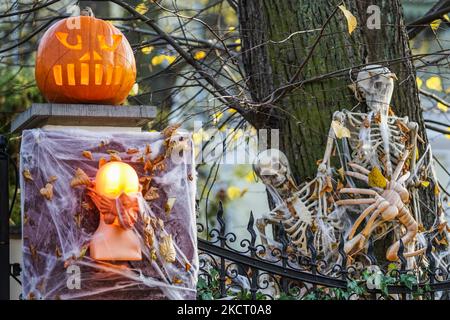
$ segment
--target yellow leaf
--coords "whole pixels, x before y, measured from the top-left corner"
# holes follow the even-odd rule
[[[435,195],[439,195],[440,191],[438,184],[435,184],[434,189],[434,193]]]
[[[151,61],[152,65],[157,66],[155,65],[159,65],[165,61],[165,57],[164,55],[160,55],[158,56],[154,56]]]
[[[216,124],[217,124],[222,117],[223,117],[223,113],[222,112],[218,112],[214,114],[213,117],[213,123]]]
[[[241,197],[242,192],[241,189],[235,186],[229,186],[227,190],[227,195],[230,200],[233,200],[237,198]]]
[[[448,111],[448,107],[440,102],[437,103],[437,108],[443,112],[447,112]]]
[[[174,56],[166,56],[166,62],[167,60],[169,64],[172,64],[176,59],[176,57]]]
[[[344,180],[344,174],[345,172],[343,167],[341,167],[341,168],[336,171],[339,173],[339,174],[342,180]]]
[[[430,182],[428,181],[421,181],[421,185],[425,188],[429,186],[430,184]]]
[[[195,53],[194,58],[196,60],[201,60],[205,58],[206,57],[206,53],[203,51],[199,51]]]
[[[436,76],[432,76],[426,80],[426,86],[430,89],[438,91],[442,91],[443,90],[442,86],[442,82],[440,77]]]
[[[446,134],[446,136],[445,134],[446,138],[450,139],[450,134]],[[447,131],[450,131],[450,127],[447,127]]]
[[[175,56],[163,55],[157,55],[159,56],[154,56],[151,61],[152,65],[157,66],[155,65],[159,65],[166,61],[169,63],[167,64],[171,64],[175,61],[176,57]]]
[[[134,95],[138,94],[139,87],[138,83],[135,83],[132,87],[132,88],[129,94],[131,96],[136,96]]]
[[[143,3],[138,4],[135,8],[135,10],[139,13],[143,15],[148,11],[148,7]]]
[[[238,39],[234,41],[236,44],[241,44],[241,39]],[[240,45],[235,48],[237,52],[238,51],[241,51],[241,46]]]
[[[344,5],[340,5],[339,8],[343,13],[347,21],[348,26],[348,30],[349,34],[353,34],[352,33],[355,29],[357,25],[357,21],[354,15],[349,11],[348,11]]]
[[[255,182],[255,176],[253,171],[249,171],[244,178],[246,181],[251,183]]]
[[[350,138],[350,131],[344,126],[343,126],[341,122],[333,120],[331,124],[331,126],[337,138],[341,139],[341,138],[345,137]]]
[[[417,88],[418,87],[420,89],[423,83],[422,79],[418,77],[416,77]]]
[[[176,197],[169,197],[165,206],[165,211],[168,215],[170,213],[173,207],[176,200]]]
[[[199,144],[203,141],[208,141],[210,138],[209,134],[202,128],[201,127],[198,131],[193,133],[192,136],[192,137],[194,144],[198,145]]]
[[[439,29],[439,27],[442,21],[439,19],[437,19],[430,23],[430,26],[433,31],[437,31],[435,30]]]
[[[146,54],[150,54],[153,51],[154,47],[152,46],[145,46],[147,47],[143,47],[141,50],[142,53],[148,55]]]
[[[83,258],[86,254],[86,253],[88,249],[90,247],[86,245],[84,246],[80,249],[80,252],[78,257],[79,259]]]
[[[236,141],[243,136],[243,130],[239,129],[237,130],[235,130],[232,136],[232,140],[235,141]]]
[[[230,26],[228,29],[229,32],[231,32],[235,31],[236,28],[234,26]]]
[[[387,184],[387,180],[386,179],[383,175],[378,167],[374,167],[371,171],[368,176],[368,183],[370,187],[373,187],[386,188]]]

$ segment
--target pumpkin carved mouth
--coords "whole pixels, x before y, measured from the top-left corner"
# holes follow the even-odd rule
[[[91,85],[89,84],[100,85],[104,84],[107,85],[120,85],[122,77],[122,66],[114,66],[110,64],[105,65],[101,64],[97,64],[91,65],[87,63],[79,63],[79,72],[80,76],[77,82],[75,71],[75,64],[67,64],[65,72],[66,76],[63,76],[63,66],[58,64],[53,66],[53,75],[56,86],[61,86],[65,85],[74,86],[78,84],[83,85]],[[94,66],[94,79],[90,83],[90,66]]]

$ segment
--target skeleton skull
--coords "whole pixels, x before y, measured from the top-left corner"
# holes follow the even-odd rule
[[[272,186],[276,188],[280,187],[284,183],[285,183],[290,175],[290,170],[288,160],[284,153],[277,149],[270,149],[262,151],[258,154],[253,164],[254,171],[261,179],[264,184]]]
[[[359,71],[357,78],[357,87],[363,98],[365,97],[366,103],[371,110],[377,112],[383,110],[387,110],[391,99],[394,87],[394,79],[397,79],[396,75],[387,68],[379,65],[368,65]]]

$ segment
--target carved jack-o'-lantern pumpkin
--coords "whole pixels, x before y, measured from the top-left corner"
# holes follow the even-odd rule
[[[42,93],[49,102],[70,103],[122,104],[127,97],[136,79],[136,69],[134,56],[130,45],[124,35],[110,23],[94,17],[90,9],[84,9],[80,17],[64,19],[56,23],[46,31],[40,43],[36,57],[36,64],[35,73],[37,84]],[[80,19],[74,24],[73,19]]]

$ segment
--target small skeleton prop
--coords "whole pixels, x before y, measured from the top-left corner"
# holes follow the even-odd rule
[[[316,195],[316,180],[306,183],[300,190],[292,178],[287,158],[280,150],[274,149],[269,149],[258,154],[253,164],[254,170],[257,175],[266,186],[277,206],[270,212],[257,220],[257,226],[259,231],[262,236],[262,241],[264,245],[268,244],[265,231],[267,225],[272,223],[272,225],[281,223],[285,229],[287,236],[301,253],[307,254],[307,240],[306,233],[308,227],[313,227],[317,218],[318,198]],[[315,246],[319,252],[328,250],[332,241],[328,241],[328,245],[324,245],[321,237],[324,236],[319,232],[315,232]]]

